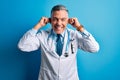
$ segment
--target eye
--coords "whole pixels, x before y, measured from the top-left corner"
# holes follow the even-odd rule
[[[66,19],[67,18],[62,18],[61,21],[65,21]]]
[[[54,21],[55,21],[59,20],[56,18],[51,19]]]

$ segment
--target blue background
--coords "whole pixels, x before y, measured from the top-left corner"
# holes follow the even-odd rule
[[[17,44],[19,40],[26,31],[30,29],[37,23],[40,18],[40,17],[45,16],[50,17],[50,11],[53,6],[57,4],[62,4],[66,5],[69,10],[69,16],[72,17],[76,17],[79,19],[80,23],[82,23],[89,32],[91,32],[96,39],[100,45],[100,51],[95,54],[93,54],[79,50],[78,53],[78,68],[79,76],[81,80],[120,80],[120,49],[119,44],[120,46],[119,34],[120,16],[119,5],[120,1],[118,0],[0,0],[0,80],[37,80],[38,75],[39,71],[40,61],[40,55],[39,51],[36,51],[28,53],[22,52],[17,48]],[[50,25],[48,24],[47,26],[42,29],[47,29]]]

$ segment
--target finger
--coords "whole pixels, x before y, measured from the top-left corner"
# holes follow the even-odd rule
[[[41,22],[43,23],[45,21],[45,17],[40,17],[42,18],[38,21]]]
[[[75,23],[75,19],[73,17],[72,19],[72,25],[76,24]]]
[[[71,18],[70,20],[70,24],[73,25],[74,25],[75,21],[74,18]]]
[[[44,21],[45,24],[49,23],[49,18],[45,18]]]

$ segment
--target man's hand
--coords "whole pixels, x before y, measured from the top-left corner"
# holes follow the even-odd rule
[[[46,24],[50,22],[50,18],[44,17],[43,17],[39,20],[38,24],[33,28],[37,30],[38,30],[42,27],[46,25]]]
[[[42,17],[39,22],[40,26],[45,26],[48,22],[49,24],[49,18],[45,17]]]
[[[79,22],[77,18],[69,18],[68,23],[70,24],[78,30],[82,32],[83,32],[84,28],[83,27]]]

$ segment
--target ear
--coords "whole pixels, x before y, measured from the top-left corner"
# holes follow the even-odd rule
[[[49,23],[51,23],[51,18],[49,18]]]
[[[70,18],[68,18],[68,24],[70,24]]]

